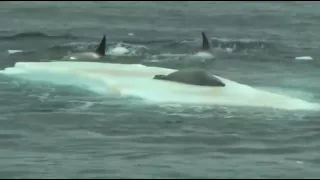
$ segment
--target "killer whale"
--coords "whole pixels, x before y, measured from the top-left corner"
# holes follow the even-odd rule
[[[74,53],[63,57],[61,60],[65,61],[66,60],[83,61],[81,60],[88,61],[93,60],[97,60],[104,56],[105,56],[106,46],[106,36],[104,35],[99,45],[94,52],[88,52]]]
[[[215,56],[212,51],[211,46],[207,37],[205,33],[205,32],[200,33],[202,34],[202,44],[201,48],[198,52],[194,54],[194,56],[199,57],[206,59],[215,59]]]

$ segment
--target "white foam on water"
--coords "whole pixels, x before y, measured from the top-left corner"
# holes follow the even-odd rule
[[[124,55],[130,52],[128,49],[122,46],[121,47],[121,43],[119,43],[115,46],[117,47],[112,48],[109,52],[106,53],[114,56],[119,56]]]
[[[152,102],[159,103],[200,104],[213,105],[263,107],[277,108],[291,110],[320,110],[320,105],[315,103],[311,103],[303,100],[258,89],[217,76],[227,85],[224,87],[205,87],[152,79],[155,74],[168,74],[177,70],[171,69],[156,67],[149,67],[138,64],[118,64],[108,63],[86,62],[71,62],[55,61],[53,62],[17,62],[14,67],[8,68],[0,72],[3,74],[12,75],[16,75],[33,80],[39,80],[51,82],[59,84],[67,84],[79,86],[80,83],[82,87],[103,94],[110,94],[136,97]],[[29,76],[36,73],[38,75]],[[78,79],[73,81],[71,79]]]
[[[8,50],[8,53],[11,54],[20,53],[24,51],[22,50]]]
[[[298,60],[309,61],[314,59],[310,56],[303,56],[299,57],[295,57],[295,60]]]
[[[201,52],[196,52],[198,53],[194,54],[195,57],[199,57],[207,59],[211,59],[215,57],[210,53],[206,52],[199,51]]]
[[[116,47],[112,49],[111,48],[110,52],[108,52],[110,55],[119,56],[123,55],[129,52],[129,50],[127,48],[123,47]]]

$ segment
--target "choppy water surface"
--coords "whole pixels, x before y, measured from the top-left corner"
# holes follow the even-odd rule
[[[47,83],[38,83],[0,75],[0,113],[0,178],[7,178],[319,178],[320,153],[320,132],[319,111],[289,111],[260,108],[236,107],[214,107],[146,104],[136,99],[107,97],[95,94],[85,89],[69,86],[59,86]],[[201,30],[206,32],[217,54],[217,61],[208,67],[217,74],[241,83],[300,98],[308,101],[319,102],[318,61],[320,41],[319,4],[308,2],[258,2],[254,3],[236,2],[79,2],[24,2],[3,2],[0,8],[0,55],[2,68],[8,67],[19,61],[40,61],[60,58],[69,52],[82,51],[95,48],[102,35],[107,34],[108,52],[105,61],[125,63],[135,63],[172,68],[181,68],[201,65],[191,60],[187,57],[201,47]],[[126,48],[128,52],[120,56],[113,53],[112,49],[119,45]],[[306,61],[294,60],[299,56],[312,56],[314,60]]]

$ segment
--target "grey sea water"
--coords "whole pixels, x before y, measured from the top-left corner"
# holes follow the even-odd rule
[[[316,111],[289,111],[261,108],[233,107],[205,107],[176,105],[172,106],[147,105],[133,99],[105,97],[81,88],[34,82],[0,75],[0,178],[7,178],[319,178],[320,156],[320,113]],[[123,63],[137,63],[172,68],[182,68],[196,65],[183,57],[198,50],[201,43],[201,31],[205,31],[218,55],[216,62],[209,67],[215,74],[252,86],[262,88],[314,102],[319,102],[319,73],[320,22],[319,3],[313,2],[2,2],[0,8],[0,64],[2,69],[20,61],[38,61],[60,58],[69,52],[82,51],[95,48],[104,33],[108,38],[108,50],[120,43],[130,51],[124,56],[109,55],[104,61],[117,61]],[[311,56],[315,59],[311,61],[294,60],[299,56]]]

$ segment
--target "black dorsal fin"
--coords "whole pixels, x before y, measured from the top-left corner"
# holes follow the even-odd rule
[[[96,54],[97,52],[100,56],[104,56],[105,55],[106,47],[106,36],[104,35],[97,49],[96,50]]]
[[[204,32],[202,32],[202,42],[203,40],[202,45],[202,50],[209,50],[210,49],[210,45],[208,40]]]

